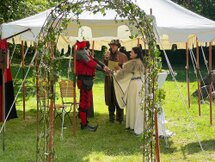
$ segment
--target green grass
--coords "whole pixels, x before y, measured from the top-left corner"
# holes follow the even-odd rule
[[[60,140],[60,125],[61,121],[58,117],[55,122],[55,135],[54,139],[55,159],[54,161],[59,162],[83,161],[88,162],[131,162],[142,161],[141,138],[134,135],[130,132],[124,131],[125,123],[121,125],[117,123],[112,124],[108,122],[108,114],[107,107],[104,102],[104,95],[103,74],[98,73],[95,82],[93,91],[94,93],[94,102],[95,118],[89,120],[93,123],[98,123],[99,125],[97,132],[93,133],[91,132],[81,131],[79,127],[79,118],[77,122],[77,137],[72,136],[72,127],[67,118],[66,123],[67,129],[64,130],[64,139]],[[198,108],[197,99],[192,97],[191,99],[192,103],[189,112],[195,124],[197,133],[206,152],[202,152],[198,144],[194,131],[174,83],[169,76],[163,87],[166,92],[166,99],[163,108],[165,112],[166,119],[168,120],[166,127],[177,134],[168,140],[169,147],[167,147],[163,139],[160,140],[161,152],[161,161],[206,161],[206,159],[210,161],[215,161],[215,130],[214,126],[210,127],[209,120],[209,105],[207,104],[201,105],[202,115],[200,118],[198,115]],[[26,118],[25,122],[22,118],[22,97],[20,93],[17,103],[17,106],[19,118],[8,122],[6,126],[6,149],[4,153],[0,147],[0,162],[30,162],[35,161],[36,153],[36,101],[33,86],[33,79],[30,77],[27,85],[29,88],[28,99],[26,103],[27,107]],[[178,74],[179,85],[184,96],[186,96],[185,72],[183,67],[173,67]],[[191,93],[195,90],[197,86],[194,75],[191,75]],[[12,67],[14,74],[17,67]],[[63,77],[66,77],[66,70],[65,68]],[[2,138],[0,138],[0,145],[2,142]],[[31,71],[30,76],[34,76]],[[212,114],[215,114],[214,109]]]

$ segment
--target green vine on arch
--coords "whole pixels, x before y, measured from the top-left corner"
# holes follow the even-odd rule
[[[154,136],[155,130],[155,122],[154,113],[155,111],[159,112],[158,108],[165,96],[163,92],[159,90],[157,84],[158,74],[161,70],[162,65],[161,62],[160,53],[157,47],[156,39],[155,35],[153,31],[153,19],[151,16],[147,16],[144,11],[140,9],[137,5],[128,0],[99,0],[95,2],[94,0],[76,0],[72,2],[65,1],[60,4],[51,12],[40,33],[38,40],[38,48],[39,58],[43,58],[43,65],[49,67],[49,75],[53,85],[57,81],[58,77],[56,73],[60,67],[55,65],[55,60],[51,60],[51,48],[54,47],[47,45],[50,43],[56,45],[58,38],[63,31],[66,28],[70,21],[75,21],[81,28],[81,23],[79,19],[79,15],[86,11],[92,12],[93,14],[100,13],[105,15],[107,10],[115,10],[117,14],[115,18],[116,23],[120,21],[125,21],[125,17],[128,21],[129,28],[135,27],[137,29],[137,33],[132,34],[131,38],[136,38],[137,36],[141,36],[141,39],[144,41],[147,48],[146,52],[147,54],[145,59],[146,67],[146,82],[142,89],[140,93],[143,101],[141,105],[146,115],[144,124],[145,130],[143,134],[143,161],[151,161],[156,160],[155,155],[155,140]],[[55,94],[50,94],[51,98],[55,98]],[[69,18],[71,12],[74,17]],[[119,20],[120,17],[123,20]]]

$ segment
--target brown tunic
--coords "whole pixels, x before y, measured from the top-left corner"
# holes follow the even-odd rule
[[[105,102],[107,106],[116,105],[117,105],[117,103],[114,91],[113,82],[113,77],[111,76],[105,76]],[[109,51],[107,52],[111,54],[109,56],[108,60],[107,57],[104,61],[104,62],[108,67],[108,62],[109,60],[118,62],[120,67],[122,67],[123,64],[127,61],[128,61],[128,59],[126,55],[125,54],[118,51],[114,54],[111,53]]]

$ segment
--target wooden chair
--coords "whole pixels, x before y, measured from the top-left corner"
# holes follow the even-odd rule
[[[70,116],[69,114],[72,110],[73,105],[74,107],[74,88],[73,81],[69,80],[61,80],[60,83],[60,94],[62,101],[62,105],[60,105],[56,104],[55,107],[57,115],[54,117],[62,116],[62,119],[64,123],[64,119],[65,115],[66,117],[67,115],[70,120],[70,122],[72,121]],[[57,111],[57,110],[61,109],[61,112]],[[77,106],[77,108],[79,104],[77,103],[76,102]]]

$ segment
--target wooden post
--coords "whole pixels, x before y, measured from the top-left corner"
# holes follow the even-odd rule
[[[25,121],[25,85],[24,78],[25,74],[24,65],[24,41],[21,42],[22,50],[21,49],[22,53],[22,79],[23,83],[22,90],[23,104],[23,118]]]
[[[196,62],[197,76],[198,90],[198,106],[199,116],[201,116],[201,98],[200,85],[199,70],[200,70],[199,61],[199,49],[198,42],[198,38],[196,38]]]
[[[155,126],[156,140],[156,147],[155,145],[156,149],[155,148],[156,151],[156,162],[160,162],[160,146],[159,141],[158,126],[158,121],[157,110],[155,110],[154,114],[155,122]]]
[[[8,54],[6,49],[5,54],[4,51],[1,55],[0,63],[0,67],[2,72],[2,121],[5,122],[6,113],[5,104],[5,82],[4,71],[6,67],[7,69],[7,65],[8,59],[7,60]],[[6,124],[5,124],[2,131],[2,146],[4,152],[5,150],[5,128]]]
[[[209,68],[210,82],[210,124],[212,127],[213,123],[212,111],[213,101],[212,91],[213,85],[212,76],[211,71],[212,73],[212,44],[210,41],[209,46]]]
[[[49,126],[50,128],[49,132],[49,136],[48,153],[48,162],[52,162],[54,157],[54,151],[53,153],[54,149],[53,150],[54,142],[54,114],[55,100],[53,96],[52,97],[50,102],[49,113]],[[52,62],[54,60],[54,56],[55,46],[54,42],[51,42],[50,47],[51,54],[51,58]],[[54,82],[51,78],[50,82],[51,94],[54,94]]]
[[[94,117],[94,102],[93,102],[93,96],[92,96],[92,105],[91,105],[91,108],[89,109],[89,111],[87,111],[87,117]],[[95,51],[95,41],[92,41],[92,55],[94,57],[94,51]],[[92,91],[94,91],[92,90]],[[92,92],[92,93],[94,93]]]
[[[186,42],[186,75],[187,89],[188,104],[188,108],[190,108],[190,85],[189,70],[189,59],[188,46],[188,42]]]
[[[95,43],[95,41],[92,41],[92,56],[94,56]]]
[[[5,119],[5,114],[6,116],[5,112],[6,114],[5,105],[5,85],[4,72],[4,68],[2,68],[2,120],[4,123]],[[2,142],[3,151],[5,151],[5,125],[2,131],[3,144]]]
[[[36,115],[37,121],[37,138],[36,145],[37,143],[36,154],[36,162],[38,162],[38,155],[39,157],[38,153],[39,139],[39,69],[38,60],[38,56],[36,56],[35,67],[36,65],[36,93],[37,107],[37,117]]]
[[[73,102],[74,100],[73,113],[73,129],[72,132],[73,130],[73,135],[76,136],[76,102],[77,104],[76,99],[76,55],[77,47],[75,43],[74,49],[73,64],[74,79],[74,83],[73,81],[74,87],[74,98]]]
[[[140,38],[137,38],[137,45],[139,48],[140,42]]]

